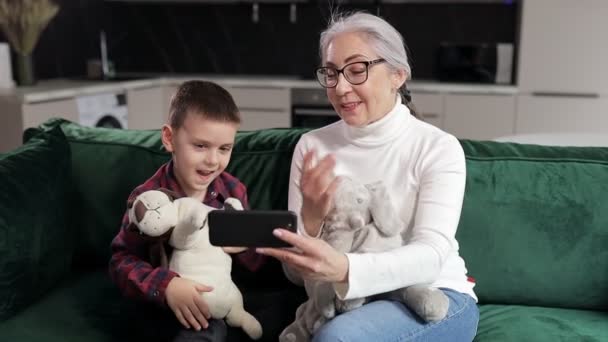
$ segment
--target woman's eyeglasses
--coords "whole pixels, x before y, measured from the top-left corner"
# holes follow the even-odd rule
[[[317,79],[322,86],[326,88],[333,88],[337,86],[339,75],[341,72],[347,81],[353,85],[358,85],[364,83],[368,78],[369,67],[373,65],[385,62],[386,61],[381,58],[376,60],[355,62],[347,64],[342,68],[338,69],[331,67],[320,67],[315,70]]]

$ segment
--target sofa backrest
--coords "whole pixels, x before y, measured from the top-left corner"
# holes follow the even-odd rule
[[[461,141],[467,160],[467,182],[462,213],[457,236],[470,275],[477,280],[476,292],[481,302],[595,309],[606,310],[608,306],[608,147],[562,147],[493,142]]]
[[[111,241],[118,231],[122,217],[126,209],[126,200],[132,190],[153,175],[159,167],[170,159],[170,154],[165,151],[161,143],[159,130],[136,131],[86,127],[61,119],[52,119],[38,128],[26,131],[25,136],[26,140],[41,130],[49,130],[58,126],[63,130],[70,145],[72,157],[73,192],[71,205],[77,239],[74,259],[76,267],[105,267],[109,262]],[[256,209],[285,209],[287,205],[287,187],[291,157],[296,143],[302,130],[275,129],[255,132],[239,132],[231,161],[227,170],[247,184],[250,206]]]
[[[481,302],[600,309],[608,309],[608,188],[608,148],[556,147],[462,140],[467,162],[467,183],[462,213],[457,236],[469,273],[477,282],[475,289]],[[134,131],[84,127],[62,120],[51,120],[38,129],[26,132],[26,138],[37,131],[61,127],[68,139],[72,153],[73,194],[71,214],[76,222],[77,242],[74,259],[88,267],[108,265],[110,241],[117,232],[126,207],[126,199],[132,189],[150,177],[159,166],[171,157],[161,147],[159,131]],[[287,188],[292,152],[301,134],[307,131],[300,129],[274,129],[239,133],[228,171],[241,179],[247,186],[251,206],[255,209],[285,209],[287,204]]]

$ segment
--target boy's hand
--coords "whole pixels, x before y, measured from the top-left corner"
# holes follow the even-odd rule
[[[246,248],[248,247],[222,247],[223,251],[226,253],[231,254],[236,253],[240,253],[248,249]]]
[[[168,305],[174,313],[176,317],[183,326],[187,328],[194,328],[195,330],[206,329],[208,326],[208,319],[210,319],[210,312],[206,302],[202,299],[201,292],[210,292],[214,288],[200,284],[191,280],[178,277],[174,277],[169,283],[166,290],[166,300]]]

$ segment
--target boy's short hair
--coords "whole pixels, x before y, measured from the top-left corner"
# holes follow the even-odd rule
[[[169,125],[175,129],[182,126],[188,111],[194,114],[201,115],[212,120],[240,124],[241,120],[239,111],[232,97],[228,91],[222,87],[212,82],[196,80],[191,80],[181,84],[171,99],[169,111]]]

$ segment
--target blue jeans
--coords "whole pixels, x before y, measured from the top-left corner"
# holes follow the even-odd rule
[[[335,317],[319,329],[313,338],[313,342],[346,341],[389,341],[393,342],[402,341],[431,341],[470,342],[475,337],[479,318],[479,312],[476,304],[472,296],[448,289],[441,289],[450,300],[448,314],[443,320],[432,323],[425,323],[413,312],[400,302],[382,300],[369,303],[359,308]]]

